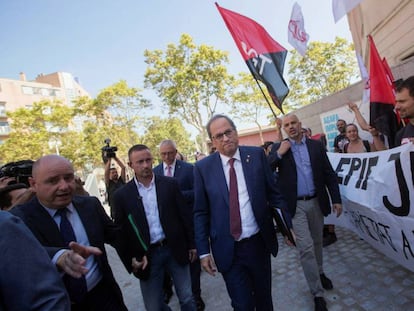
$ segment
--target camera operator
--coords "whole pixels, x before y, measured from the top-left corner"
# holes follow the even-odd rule
[[[119,188],[125,184],[126,178],[126,168],[120,159],[119,160],[114,153],[114,157],[109,158],[105,163],[105,175],[104,175],[109,207],[110,205],[110,210],[111,218],[114,219],[113,210],[112,194]],[[117,167],[111,167],[112,159],[116,162],[121,169],[121,173],[119,177]]]
[[[33,162],[32,160],[23,160],[15,162],[10,162],[0,167],[0,210],[8,210],[12,208],[16,203],[20,203],[24,202],[32,197],[32,193],[29,189],[29,178],[31,177],[31,173]]]
[[[14,177],[9,177],[5,176],[0,178],[0,210],[9,210],[16,202],[28,189],[27,185],[23,183],[16,183]]]

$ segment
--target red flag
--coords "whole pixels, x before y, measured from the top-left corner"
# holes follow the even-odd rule
[[[398,128],[398,124],[397,117],[394,111],[395,97],[392,73],[386,61],[382,61],[371,36],[369,34],[368,38],[370,43],[370,69],[369,67],[370,75],[370,124],[382,133],[388,137],[390,147],[394,147],[394,138]]]
[[[263,27],[251,19],[239,14],[221,7],[216,3],[218,9],[238,48],[248,67],[255,79],[262,81],[266,86],[270,96],[275,105],[283,112],[282,107],[282,103],[289,91],[286,83],[283,77],[284,62],[287,54],[287,50],[274,40],[266,31]]]

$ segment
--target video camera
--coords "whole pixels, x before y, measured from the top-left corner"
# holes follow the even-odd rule
[[[9,185],[12,184],[19,183],[23,183],[30,187],[29,179],[32,175],[32,168],[34,161],[30,160],[20,160],[22,161],[12,162],[8,163],[0,167],[0,178],[3,177],[14,177],[15,181],[9,183]]]
[[[115,146],[110,146],[110,144],[111,140],[108,138],[104,140],[105,146],[101,148],[103,161],[106,163],[106,162],[109,158],[113,158],[116,157],[116,151],[119,149]]]

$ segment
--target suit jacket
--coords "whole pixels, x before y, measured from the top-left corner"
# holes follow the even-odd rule
[[[306,139],[306,144],[308,149],[313,175],[313,180],[315,187],[316,193],[322,213],[326,217],[331,211],[331,206],[328,191],[333,203],[341,203],[340,193],[336,174],[333,169],[327,156],[325,148],[320,141],[310,139]],[[293,218],[296,212],[297,196],[297,177],[296,164],[291,149],[280,159],[277,155],[277,151],[280,147],[280,143],[275,143],[272,148],[268,158],[270,165],[274,171],[277,167],[279,176],[278,183],[281,190],[287,201],[289,213]]]
[[[0,211],[0,247],[2,254],[0,268],[0,310],[46,310],[51,311],[55,310],[70,311],[70,302],[61,279],[45,250],[24,224],[20,218],[15,217],[8,212]]]
[[[113,274],[108,262],[104,243],[112,244],[116,248],[118,245],[120,230],[109,218],[99,201],[96,197],[82,196],[74,196],[72,202],[82,222],[88,237],[91,246],[99,247],[103,254],[99,256],[94,256],[103,277],[109,285],[114,294],[119,296],[121,302],[123,301],[120,289],[114,278]],[[22,219],[42,245],[46,248],[51,258],[57,251],[66,247],[58,227],[56,223],[50,215],[41,205],[35,196],[32,200],[22,205],[17,206],[10,211]]]
[[[194,169],[194,189],[195,193],[194,218],[195,237],[198,254],[201,255],[210,253],[210,246],[219,272],[225,272],[230,268],[233,260],[234,240],[230,232],[229,207],[229,192],[224,173],[220,155],[216,152],[196,163]],[[267,251],[276,257],[278,246],[272,216],[272,207],[285,207],[285,202],[276,187],[274,179],[263,150],[257,147],[239,147],[244,175],[252,209],[261,234],[265,242]]]
[[[177,181],[173,178],[155,175],[155,184],[160,221],[165,235],[168,247],[170,248],[173,256],[178,263],[183,264],[189,264],[188,251],[195,248],[194,241],[193,228],[191,220],[191,211],[188,207],[182,194],[179,189]],[[122,240],[126,243],[120,256],[127,270],[131,273],[131,261],[133,257],[140,259],[143,255],[147,255],[150,244],[150,235],[149,228],[142,199],[139,193],[134,179],[133,179],[114,193],[115,211],[114,221],[122,228]],[[136,238],[138,233],[147,249],[141,247],[142,243]],[[144,279],[149,275],[145,272],[136,276]],[[135,224],[137,231],[131,226],[131,221]]]
[[[180,189],[189,205],[192,209],[194,202],[194,191],[193,186],[194,184],[193,165],[184,161],[176,160],[175,168],[173,177],[177,179]],[[165,176],[164,172],[163,163],[161,163],[153,169],[154,173],[157,175]]]

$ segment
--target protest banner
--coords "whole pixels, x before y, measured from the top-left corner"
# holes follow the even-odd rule
[[[347,228],[358,234],[364,240],[389,257],[410,270],[414,272],[414,144],[406,144],[399,147],[379,152],[345,154],[335,153],[327,153],[332,165],[337,174],[344,208],[343,215],[337,218],[332,214],[325,219],[325,224],[336,224]]]

